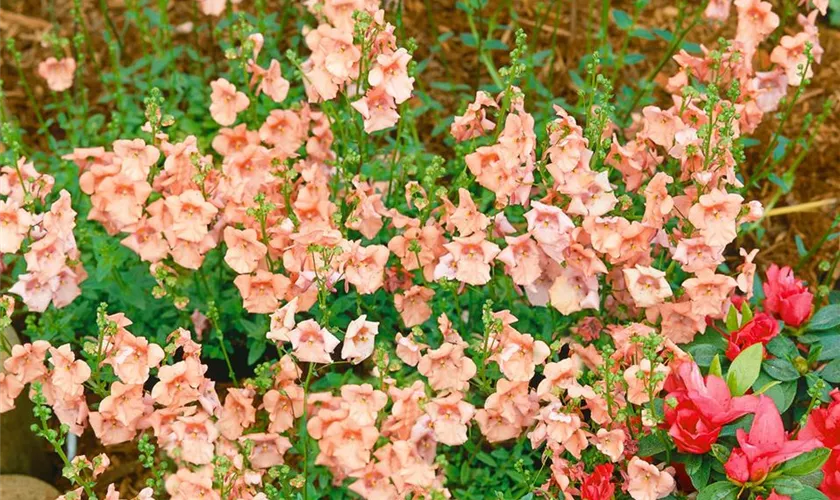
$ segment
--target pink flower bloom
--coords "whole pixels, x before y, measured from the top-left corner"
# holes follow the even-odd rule
[[[475,407],[464,401],[462,393],[456,392],[444,397],[436,398],[426,404],[426,412],[430,417],[435,438],[438,442],[451,446],[463,444],[467,439],[467,424],[472,418],[475,412]]]
[[[69,344],[65,344],[57,348],[49,347],[50,357],[50,361],[53,366],[50,378],[50,381],[53,387],[62,398],[67,399],[72,399],[81,396],[84,392],[83,383],[88,380],[91,374],[91,369],[84,361],[75,359],[75,354],[73,353]]]
[[[393,127],[396,124],[400,117],[396,109],[396,105],[393,97],[382,87],[373,87],[367,91],[364,97],[352,103],[351,106],[355,109],[362,115],[364,122],[364,129],[367,134]]]
[[[270,424],[268,428],[269,432],[283,432],[291,428],[294,424],[294,419],[303,415],[304,394],[303,389],[293,383],[288,383],[278,390],[276,389],[269,390],[263,397],[263,407],[269,415]]]
[[[292,446],[289,438],[272,433],[252,433],[239,438],[240,442],[250,441],[254,443],[249,456],[249,461],[252,466],[258,469],[265,469],[284,464],[284,455]]]
[[[254,393],[253,389],[245,388],[241,389],[235,388],[230,388],[227,392],[220,417],[216,423],[216,425],[221,435],[228,439],[237,439],[247,427],[255,423],[256,410],[253,405],[254,397]]]
[[[493,243],[486,240],[484,233],[477,233],[467,237],[454,237],[452,242],[444,245],[452,256],[456,280],[473,285],[482,285],[487,283],[490,279],[491,264],[500,251],[499,247]]]
[[[72,57],[64,58],[58,60],[53,56],[38,64],[38,74],[47,81],[47,86],[52,90],[56,92],[61,92],[70,88],[73,83],[76,66],[76,62]]]
[[[130,428],[136,427],[138,420],[147,413],[147,409],[151,412],[151,408],[144,403],[143,397],[144,393],[142,384],[124,384],[117,381],[112,384],[110,394],[100,401],[99,412],[103,414],[108,414],[125,427]]]
[[[612,462],[618,462],[624,452],[624,443],[627,437],[625,431],[619,428],[609,431],[601,427],[597,432],[596,436],[591,440],[595,447],[605,455],[609,457]]]
[[[11,410],[15,408],[15,400],[24,389],[24,385],[18,377],[10,373],[0,373],[0,414]]]
[[[787,440],[785,429],[779,412],[772,399],[760,394],[758,406],[749,434],[742,429],[737,429],[736,438],[740,447],[733,450],[724,466],[728,478],[739,484],[750,482],[759,483],[763,481],[776,465],[822,446],[821,442],[816,439]]]
[[[396,342],[396,354],[404,363],[410,366],[416,366],[419,362],[421,358],[422,350],[429,346],[415,342],[411,333],[405,337],[398,333],[395,338]]]
[[[291,110],[286,110],[274,109],[269,115],[264,123],[259,130],[259,136],[262,141],[273,146],[277,147],[287,155],[294,155],[297,151],[304,143],[306,139],[306,128],[299,115],[295,112]]]
[[[167,493],[171,496],[172,500],[192,500],[199,498],[206,500],[221,500],[221,496],[215,490],[213,486],[213,467],[206,466],[198,469],[194,472],[187,468],[179,468],[177,472],[167,477],[165,484]],[[212,2],[220,0],[202,0],[206,2]]]
[[[562,210],[557,207],[547,205],[533,200],[531,210],[525,213],[524,216],[528,223],[528,230],[546,254],[559,263],[563,262],[564,258],[562,252],[570,245],[570,231],[575,227],[573,222]]]
[[[310,319],[300,323],[288,335],[293,347],[293,353],[297,359],[304,362],[323,363],[331,364],[332,360],[330,354],[340,342],[338,339],[327,330],[321,327],[315,321]]]
[[[236,120],[236,115],[248,108],[250,102],[247,96],[242,92],[238,92],[233,84],[222,78],[211,82],[211,102],[210,109],[211,115],[216,122],[223,126],[231,126]]]
[[[508,245],[498,254],[497,259],[504,263],[506,273],[510,275],[515,284],[525,286],[533,284],[543,273],[544,254],[530,235],[527,233],[516,237],[506,236],[505,240]]]
[[[164,351],[158,344],[152,343],[142,337],[136,337],[126,332],[119,336],[111,354],[103,363],[112,365],[115,374],[126,384],[142,384],[146,382],[149,376],[150,368],[157,368],[165,356]]]
[[[289,342],[288,334],[296,326],[295,315],[297,312],[299,297],[296,297],[270,315],[270,329],[266,336],[267,338],[276,342]]]
[[[113,150],[117,160],[121,166],[121,173],[133,180],[137,181],[146,180],[150,172],[152,166],[156,164],[160,157],[160,150],[152,145],[148,145],[141,139],[136,139],[132,140],[118,140],[113,143]]]
[[[264,270],[258,270],[255,275],[240,275],[234,279],[234,283],[238,289],[243,299],[243,307],[251,313],[266,314],[273,312],[277,308],[280,299],[284,297],[291,284],[290,280],[286,276],[279,274],[273,274]]]
[[[673,111],[669,110],[664,111],[655,106],[648,106],[643,109],[644,123],[644,128],[641,133],[656,144],[665,148],[670,148],[674,142],[675,134],[684,128],[685,125],[680,118]]]
[[[737,194],[730,194],[718,189],[713,189],[710,194],[700,195],[699,203],[692,206],[688,214],[688,219],[696,228],[700,229],[709,245],[725,246],[736,238],[736,220],[740,210],[743,197]]]
[[[432,311],[428,303],[435,293],[433,290],[419,285],[414,285],[403,294],[395,294],[394,299],[395,307],[400,314],[406,327],[409,328],[422,324],[431,317]]]
[[[368,82],[373,87],[382,87],[394,100],[396,104],[400,104],[410,98],[413,87],[414,78],[408,76],[407,66],[411,59],[411,55],[403,47],[389,54],[379,54],[376,59],[376,63],[371,69],[368,75]]]
[[[772,12],[772,4],[761,0],[735,0],[734,3],[738,13],[738,21],[735,40],[743,42],[752,50],[778,27],[780,22],[779,16]]]
[[[346,282],[355,286],[358,293],[363,294],[370,294],[381,288],[384,278],[384,268],[390,254],[389,249],[382,245],[361,246],[359,241],[350,242],[342,257],[346,259],[343,266]]]
[[[158,404],[165,406],[175,406],[184,405],[197,399],[199,395],[198,387],[202,384],[205,367],[195,358],[191,357],[171,365],[165,365],[160,368],[157,376],[159,380],[152,389],[151,395]]]
[[[432,388],[437,391],[448,390],[463,391],[469,387],[469,381],[476,373],[477,369],[475,364],[464,352],[465,346],[448,343],[444,343],[438,349],[430,350],[421,358],[417,367],[420,374],[427,377]]]
[[[507,378],[513,381],[528,381],[535,375],[535,366],[543,364],[550,354],[550,349],[545,342],[533,339],[531,335],[519,333],[511,328],[501,341],[500,351],[492,357],[498,362],[501,371]]]
[[[0,253],[5,254],[14,254],[19,250],[20,246],[30,229],[33,222],[33,218],[25,209],[21,208],[18,202],[12,199],[0,200]]]
[[[658,376],[659,381],[654,384],[653,389],[653,394],[657,395],[664,385],[666,377],[670,369],[661,363],[652,368],[650,360],[644,358],[639,364],[631,366],[624,371],[623,377],[628,386],[627,393],[627,400],[631,403],[637,405],[641,405],[650,401],[649,390],[654,375]]]
[[[568,315],[584,309],[600,309],[600,303],[598,278],[594,276],[588,277],[570,267],[566,267],[555,279],[549,290],[549,299],[552,306],[563,314]]]
[[[3,366],[8,373],[18,377],[23,384],[31,383],[47,374],[47,368],[44,364],[47,352],[50,348],[50,344],[42,340],[38,340],[31,343],[13,345],[11,355],[4,361]]]
[[[456,141],[460,142],[479,137],[490,131],[495,130],[495,124],[487,118],[485,107],[499,108],[497,104],[490,95],[483,91],[478,91],[473,103],[469,104],[463,116],[456,116],[450,128],[450,132]]]
[[[201,465],[208,464],[212,461],[214,453],[214,442],[218,436],[218,430],[206,412],[201,411],[192,416],[179,416],[172,425],[173,441],[170,445],[180,447],[180,455],[182,459],[194,464]]]
[[[767,279],[763,285],[765,297],[764,306],[766,311],[779,317],[788,325],[792,327],[797,327],[803,324],[810,316],[813,309],[813,295],[807,288],[801,280],[796,279],[791,268],[787,266],[780,268],[774,263],[767,271]]]
[[[737,285],[736,281],[728,276],[716,274],[711,270],[703,269],[697,272],[697,277],[685,280],[682,285],[692,304],[692,313],[696,315],[718,317],[722,317],[725,305],[730,294]]]
[[[460,235],[465,237],[478,232],[482,232],[486,229],[490,222],[489,218],[478,210],[469,192],[463,188],[459,188],[459,202],[458,207],[454,212],[449,219],[451,223],[455,225]]]
[[[665,272],[656,269],[651,267],[637,265],[633,268],[627,268],[623,269],[626,284],[637,307],[645,308],[657,305],[673,295],[670,287],[667,281]]]
[[[281,103],[287,96],[290,85],[286,79],[282,77],[280,62],[273,58],[268,68],[263,75],[260,83],[257,89],[257,95],[262,92],[269,96],[275,103]]]
[[[362,315],[349,324],[344,339],[341,354],[342,359],[348,360],[355,364],[359,364],[373,354],[375,337],[378,334],[379,322],[366,321],[367,315]]]
[[[250,228],[239,230],[231,226],[226,226],[224,232],[224,239],[227,246],[227,251],[224,258],[225,262],[235,271],[240,274],[248,274],[255,271],[260,260],[264,258],[267,252],[267,248],[263,243],[259,241],[256,230]]]
[[[629,479],[627,486],[627,491],[634,500],[654,500],[667,496],[674,490],[676,485],[672,474],[666,471],[662,470],[653,465],[635,456],[630,460],[627,471]]]

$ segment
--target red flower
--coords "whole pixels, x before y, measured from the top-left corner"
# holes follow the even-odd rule
[[[767,280],[763,285],[765,297],[764,306],[765,310],[779,317],[788,325],[792,327],[798,327],[810,317],[813,307],[813,296],[804,285],[802,281],[795,278],[790,267],[786,266],[780,269],[777,265],[773,264],[767,271]]]
[[[689,398],[678,402],[676,408],[671,408],[666,405],[665,414],[665,421],[669,429],[669,434],[673,439],[679,451],[684,453],[701,454],[711,451],[711,445],[715,443],[722,428],[721,424],[714,424],[702,414]]]
[[[770,494],[767,498],[766,500],[791,500],[791,497],[789,496],[779,494],[773,489]],[[764,500],[763,496],[758,496],[756,500]]]
[[[818,489],[825,494],[830,499],[835,500],[840,499],[840,449],[835,448],[824,465],[823,468],[824,477],[822,482]]]
[[[779,333],[779,327],[777,321],[770,315],[761,311],[755,315],[753,319],[736,331],[730,334],[729,343],[726,353],[728,359],[733,360],[745,349],[759,342],[766,346],[769,341]]]
[[[787,440],[781,416],[772,399],[761,394],[752,426],[748,435],[742,428],[737,430],[736,437],[740,447],[733,450],[724,466],[727,476],[733,481],[742,484],[748,482],[761,483],[776,465],[812,450],[821,447],[820,441],[816,439]]]
[[[593,472],[585,478],[581,486],[581,500],[599,500],[612,498],[615,491],[615,486],[611,481],[614,469],[613,464],[609,463],[596,466]]]
[[[728,387],[723,379],[714,375],[709,375],[704,379],[700,372],[699,368],[694,362],[684,362],[671,372],[664,385],[664,389],[668,392],[668,396],[676,398],[678,402],[688,399],[693,403],[697,411],[710,423],[716,426],[728,423],[744,415],[755,411],[758,404],[758,399],[752,395],[737,397],[732,397]]]
[[[832,449],[832,453],[823,467],[824,477],[819,489],[831,499],[840,499],[840,389],[833,389],[831,393],[832,401],[827,408],[816,408],[810,414],[806,424],[799,434],[799,439],[818,439],[824,446]]]

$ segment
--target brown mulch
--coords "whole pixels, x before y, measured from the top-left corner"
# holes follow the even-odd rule
[[[482,15],[487,19],[498,11],[498,19],[505,29],[496,36],[511,46],[514,28],[506,8],[515,5],[518,26],[523,27],[530,37],[537,36],[536,50],[544,50],[554,40],[552,64],[539,68],[539,75],[555,95],[574,101],[576,92],[568,71],[576,68],[581,57],[593,50],[596,42],[583,36],[587,26],[594,32],[599,24],[598,2],[515,0],[491,0]],[[827,99],[834,101],[834,116],[829,119],[798,170],[794,190],[780,199],[777,207],[790,207],[813,201],[840,199],[840,120],[836,120],[840,90],[840,32],[824,23],[821,27],[821,43],[825,51],[811,84],[785,128],[785,135],[794,136],[808,113],[818,114]],[[420,85],[443,104],[447,113],[454,112],[460,99],[458,94],[433,89],[429,84],[436,81],[462,82],[474,90],[478,81],[488,81],[487,73],[478,60],[475,49],[464,45],[459,35],[469,32],[465,14],[455,8],[455,0],[403,0],[405,34],[418,40],[417,60],[432,58]],[[47,101],[50,94],[36,73],[38,62],[52,54],[40,42],[42,36],[56,23],[62,36],[72,36],[74,28],[70,11],[72,0],[6,0],[0,10],[0,31],[3,39],[14,37],[21,52],[25,75],[38,100]],[[816,209],[769,217],[764,223],[767,233],[762,241],[749,241],[744,245],[761,247],[758,262],[795,263],[798,259],[794,237],[799,236],[809,247],[824,235],[840,207],[839,202]],[[6,110],[28,130],[34,133],[37,125],[4,43],[0,50],[0,76],[6,96]],[[113,465],[102,485],[114,481],[126,495],[143,487],[143,479],[133,446],[108,447]],[[622,71],[623,83],[637,82],[655,65],[666,45],[661,41],[642,41],[633,39],[628,51],[646,54],[646,60]],[[642,27],[672,27],[678,13],[672,2],[653,0],[639,21]],[[82,0],[83,12],[94,40],[100,40],[105,23],[99,9],[99,0]],[[174,25],[191,20],[191,0],[170,1],[170,19]],[[712,46],[718,37],[729,35],[726,31],[703,27],[690,35],[690,41]],[[755,137],[766,142],[777,126],[776,118],[767,116]],[[107,0],[116,24],[121,27],[125,8],[123,0]],[[840,238],[825,245],[817,258],[825,259],[840,251]],[[86,82],[93,102],[102,88],[96,74],[90,74]],[[429,50],[439,36],[448,32],[455,34],[443,43],[441,53],[431,54]],[[777,189],[768,182],[763,190],[752,195],[766,202]],[[98,452],[92,440],[84,439],[80,447],[90,458]],[[144,44],[130,42],[122,63],[132,60],[132,51],[143,50]],[[812,264],[801,273],[812,282],[818,277]],[[284,0],[267,0],[268,12],[277,11]],[[610,36],[614,44],[620,42],[622,34],[611,24]],[[619,0],[612,3],[627,11],[632,11],[632,1]],[[218,60],[223,55],[206,40],[201,41],[202,50],[215,50]],[[95,47],[101,60],[108,61],[104,47]],[[493,52],[500,65],[504,63],[505,52]],[[756,163],[758,153],[749,151],[748,162]],[[432,118],[426,118],[426,131],[433,127]],[[543,12],[548,4],[552,5],[552,12]],[[664,72],[669,73],[674,67],[666,66]],[[187,42],[185,34],[178,42]]]

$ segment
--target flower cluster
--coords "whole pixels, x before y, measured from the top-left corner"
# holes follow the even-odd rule
[[[149,266],[155,299],[171,298],[179,325],[156,325],[159,343],[134,315],[99,308],[96,336],[80,338],[81,350],[37,340],[11,347],[0,378],[0,412],[10,411],[27,386],[41,424],[35,428],[57,449],[66,433],[92,432],[104,446],[136,441],[153,478],[137,498],[308,498],[329,484],[370,499],[454,498],[469,488],[472,463],[499,464],[516,452],[518,470],[505,469],[516,491],[551,498],[654,500],[699,491],[700,498],[781,498],[798,493],[840,497],[840,444],[833,434],[840,396],[826,385],[840,381],[840,352],[830,331],[840,323],[836,310],[785,267],[772,266],[759,277],[755,250],[737,249],[740,229],[763,219],[762,203],[745,200],[744,144],[765,118],[778,110],[792,87],[798,96],[821,57],[815,11],[798,17],[799,34],[773,37],[782,22],[766,0],[735,0],[736,35],[713,48],[669,52],[678,69],[663,79],[667,100],[652,103],[641,89],[627,110],[612,104],[613,81],[598,73],[599,55],[587,66],[590,82],[580,95],[583,106],[546,108],[523,88],[525,35],[518,31],[508,66],[493,74],[497,89],[483,88],[442,130],[456,154],[448,159],[419,150],[414,120],[415,43],[402,47],[377,0],[310,0],[301,36],[307,55],[276,58],[269,38],[239,16],[231,17],[225,55],[232,69],[205,82],[199,120],[207,135],[186,132],[189,121],[166,114],[166,99],[155,89],[146,100],[141,132],[64,154],[78,169],[78,187],[91,207],[83,214]],[[55,180],[22,160],[0,171],[0,252],[24,255],[26,270],[9,289],[34,313],[71,303],[85,277],[73,232],[77,221],[66,190],[45,209]],[[109,458],[65,457],[65,475],[77,488],[64,498],[89,497]],[[56,92],[72,87],[75,62],[47,60],[39,71]],[[238,381],[229,352],[245,345],[254,376]],[[241,2],[198,0],[198,9],[217,18]],[[696,15],[727,20],[731,1],[712,1]],[[223,357],[230,381],[223,389],[205,361]],[[0,319],[10,324],[16,299],[3,295]],[[105,498],[118,500],[121,494],[111,484]],[[230,328],[247,330],[248,340],[234,336]],[[61,431],[48,428],[54,414]]]

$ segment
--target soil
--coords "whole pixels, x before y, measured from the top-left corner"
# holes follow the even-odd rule
[[[798,260],[795,237],[799,236],[809,248],[828,231],[840,204],[840,121],[836,120],[840,91],[840,32],[824,23],[820,26],[820,40],[825,52],[809,87],[784,129],[784,136],[794,136],[808,113],[818,114],[827,100],[834,102],[833,111],[798,170],[794,189],[779,200],[777,207],[792,211],[768,217],[764,224],[767,232],[762,239],[743,242],[744,247],[760,247],[758,263],[794,263]],[[489,0],[482,14],[486,19],[498,12],[498,21],[505,27],[497,37],[512,46],[514,28],[507,13],[509,4],[515,6],[517,21],[536,42],[537,51],[553,46],[552,64],[543,66],[539,75],[554,95],[573,100],[577,94],[569,73],[592,48],[583,33],[598,30],[600,2],[586,1]],[[477,58],[475,49],[465,45],[459,35],[469,32],[466,15],[455,7],[455,0],[391,0],[392,9],[402,3],[405,34],[419,41],[415,60],[431,59],[423,80],[463,83],[474,89],[478,80],[487,81],[487,74]],[[4,37],[14,37],[21,52],[24,73],[38,100],[50,95],[36,72],[38,63],[50,55],[49,50],[40,44],[41,37],[56,24],[62,36],[72,36],[74,28],[71,13],[72,0],[7,0],[0,11],[0,29]],[[107,448],[113,464],[100,484],[116,483],[126,497],[144,487],[145,470],[140,474],[134,446],[126,444]],[[34,132],[37,126],[4,42],[0,68],[7,109],[27,130]],[[654,67],[665,49],[665,41],[644,41],[633,39],[628,51],[645,54],[646,60],[623,70],[621,82],[636,82]],[[673,28],[678,14],[673,2],[653,0],[638,23],[645,28]],[[100,41],[105,21],[99,9],[100,0],[81,0],[84,15],[93,38]],[[711,46],[718,37],[731,35],[731,25],[728,31],[709,27],[696,30],[689,35],[690,41]],[[175,25],[192,19],[192,0],[177,2],[170,0],[169,18]],[[438,90],[427,84],[423,87],[444,105],[447,115],[457,110],[457,93]],[[776,117],[767,116],[755,136],[765,143],[779,125]],[[107,0],[114,22],[121,28],[125,9],[123,0]],[[825,244],[817,259],[826,259],[840,251],[840,237]],[[80,451],[90,457],[100,452],[89,434],[80,443]],[[763,190],[751,194],[750,199],[768,200],[776,190],[768,181]],[[102,87],[94,74],[86,82],[94,102]],[[429,53],[435,41],[444,33],[455,34],[443,42],[440,53]],[[128,43],[123,63],[133,58],[132,50],[143,50],[141,43]],[[817,277],[815,265],[802,269],[801,276],[813,282]],[[621,41],[622,33],[611,23],[610,37],[615,46]],[[632,1],[616,0],[612,5],[631,12]],[[207,40],[201,40],[201,50],[215,50],[218,59],[223,55]],[[284,0],[267,0],[268,12],[277,11]],[[809,202],[824,202],[818,209],[802,210],[798,206]],[[107,60],[104,44],[93,44],[101,60]],[[673,64],[667,64],[658,79],[673,73]],[[504,63],[505,51],[496,51],[497,67]],[[757,153],[748,153],[748,165],[758,163]],[[429,120],[427,131],[435,125]]]

